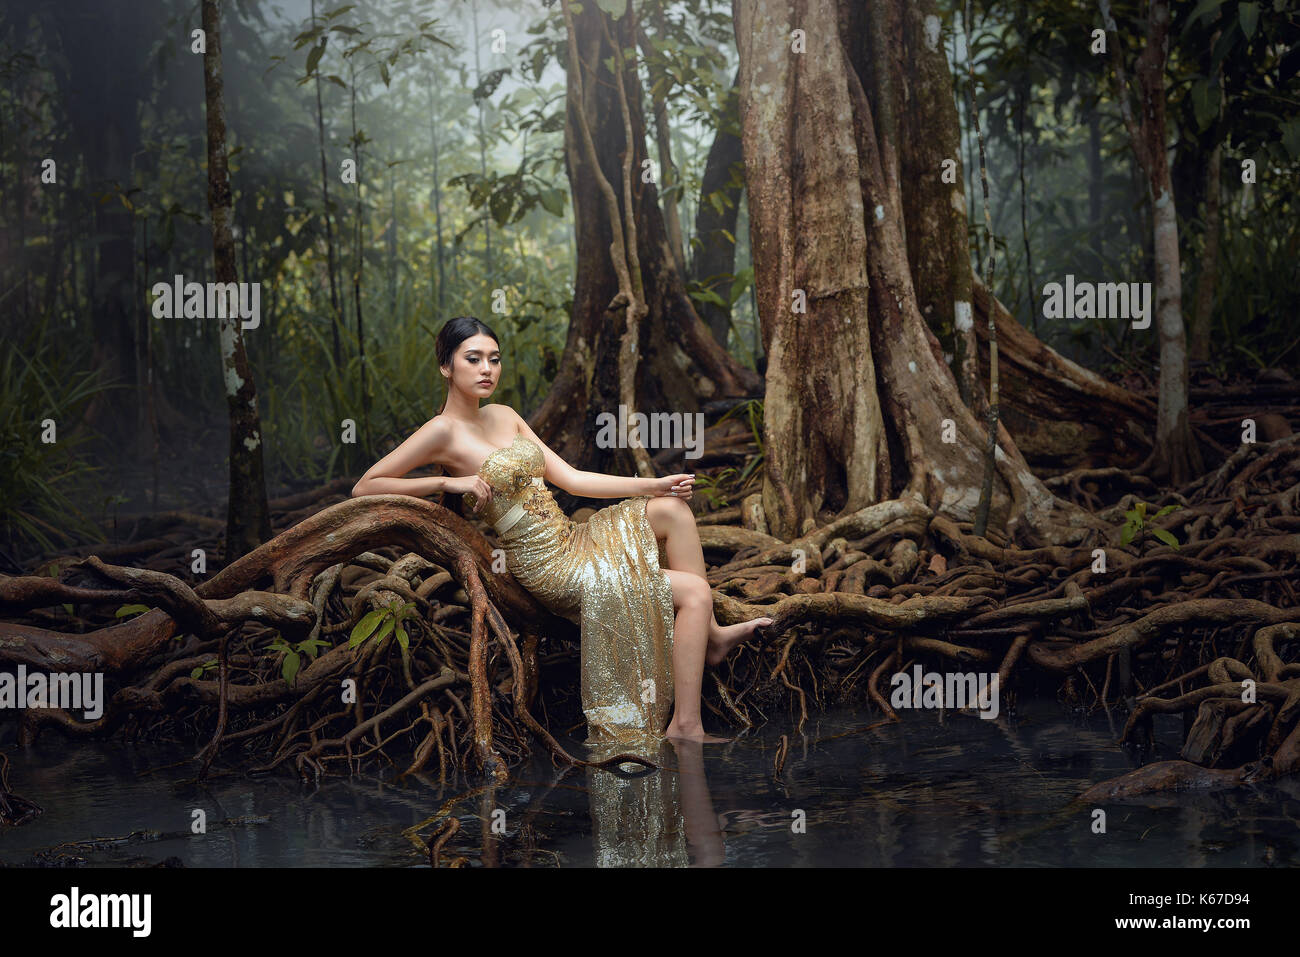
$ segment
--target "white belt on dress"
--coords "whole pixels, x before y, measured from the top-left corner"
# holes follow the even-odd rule
[[[515,525],[522,517],[525,511],[521,502],[517,503],[502,516],[494,525],[497,534],[501,535]],[[545,484],[542,478],[534,477],[531,482],[541,489],[545,489]]]

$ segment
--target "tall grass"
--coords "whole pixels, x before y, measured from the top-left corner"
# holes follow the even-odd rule
[[[83,502],[103,503],[93,488],[92,477],[100,470],[75,451],[91,437],[80,421],[88,404],[96,395],[111,388],[95,372],[85,371],[90,365],[88,348],[63,344],[56,350],[49,338],[32,333],[25,342],[9,350],[0,361],[0,513],[0,529],[10,563],[17,565],[31,553],[54,551],[82,541],[104,542],[105,538],[98,524],[84,511]]]

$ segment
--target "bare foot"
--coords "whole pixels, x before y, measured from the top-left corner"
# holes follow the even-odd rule
[[[711,666],[715,666],[721,662],[736,645],[751,637],[756,628],[775,623],[771,617],[761,617],[749,621],[727,626],[720,626],[715,630],[711,630],[709,635],[706,656],[706,663]]]
[[[665,736],[676,741],[690,741],[700,743],[726,743],[733,739],[710,735],[704,732],[702,725],[697,725],[686,727],[677,726],[673,721],[664,732]]]

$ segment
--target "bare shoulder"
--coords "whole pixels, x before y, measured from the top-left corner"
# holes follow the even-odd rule
[[[420,446],[428,456],[429,461],[438,464],[444,464],[439,461],[443,453],[451,448],[454,444],[453,423],[439,415],[435,415],[417,430],[416,435]]]
[[[432,446],[445,447],[452,437],[452,423],[440,414],[433,417],[421,426],[418,432],[424,436],[427,443]]]
[[[482,407],[481,411],[494,416],[493,421],[503,429],[511,425],[517,435],[521,432],[522,418],[513,408],[508,405],[500,403],[492,403]]]

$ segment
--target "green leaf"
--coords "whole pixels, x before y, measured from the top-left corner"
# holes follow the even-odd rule
[[[1219,89],[1217,83],[1213,83],[1207,78],[1201,78],[1194,83],[1191,89],[1191,95],[1194,114],[1198,128],[1203,131],[1209,128],[1217,117],[1219,109]]]
[[[1124,513],[1128,523],[1135,526],[1140,525],[1142,521],[1142,517],[1137,509],[1130,509]]]
[[[539,200],[544,209],[558,217],[562,217],[564,209],[564,193],[561,189],[555,188],[544,190],[539,194]]]
[[[374,637],[375,642],[381,642],[393,631],[396,624],[395,620],[391,616],[383,622],[382,626]]]
[[[64,602],[62,606],[66,612],[70,615],[74,614],[73,604]]]
[[[1147,503],[1140,501],[1135,504],[1135,509],[1138,514],[1139,518],[1144,520],[1146,515]]]
[[[1257,2],[1241,2],[1238,8],[1240,23],[1243,31],[1248,39],[1252,38],[1258,22],[1261,5]]]
[[[538,202],[542,204],[542,208],[549,212],[553,216],[564,216],[564,190],[542,190],[537,196]]]
[[[404,651],[409,649],[409,636],[404,626],[400,623],[395,626],[396,637],[400,645]]]
[[[1127,523],[1122,530],[1121,539],[1121,544],[1127,546],[1133,539],[1135,532],[1135,526]]]
[[[389,614],[386,608],[373,610],[363,617],[352,630],[348,647],[352,648],[369,638],[379,624],[381,620]]]
[[[1154,517],[1157,518],[1161,517],[1183,507],[1179,504],[1176,503],[1165,506],[1158,511]]]
[[[115,617],[121,618],[131,614],[145,613],[151,610],[150,607],[142,604],[127,604],[120,607],[115,613]]]
[[[322,38],[321,42],[311,50],[307,58],[306,65],[306,73],[311,74],[314,72],[324,52],[326,43],[325,38]]]
[[[689,292],[689,297],[697,301],[712,303],[724,309],[728,307],[728,303],[723,300],[716,292],[706,289]]]
[[[1181,548],[1175,536],[1165,529],[1161,528],[1156,528],[1151,531],[1154,537],[1177,550]]]
[[[1300,158],[1300,117],[1297,117],[1280,126],[1282,144],[1292,159]]]
[[[1214,15],[1211,19],[1211,23],[1217,16],[1218,10],[1226,0],[1201,0],[1188,18],[1185,29],[1190,29],[1197,19],[1212,11]]]
[[[288,685],[292,688],[301,663],[300,657],[297,652],[291,651],[286,655],[282,669],[282,673]]]
[[[191,679],[197,680],[201,678],[204,670],[202,666],[198,666],[191,670]]]
[[[614,19],[618,19],[625,13],[627,5],[627,0],[596,0],[598,7]]]
[[[305,639],[296,646],[298,651],[307,655],[309,659],[314,660],[319,651],[319,647],[326,646],[330,643],[322,639]]]

